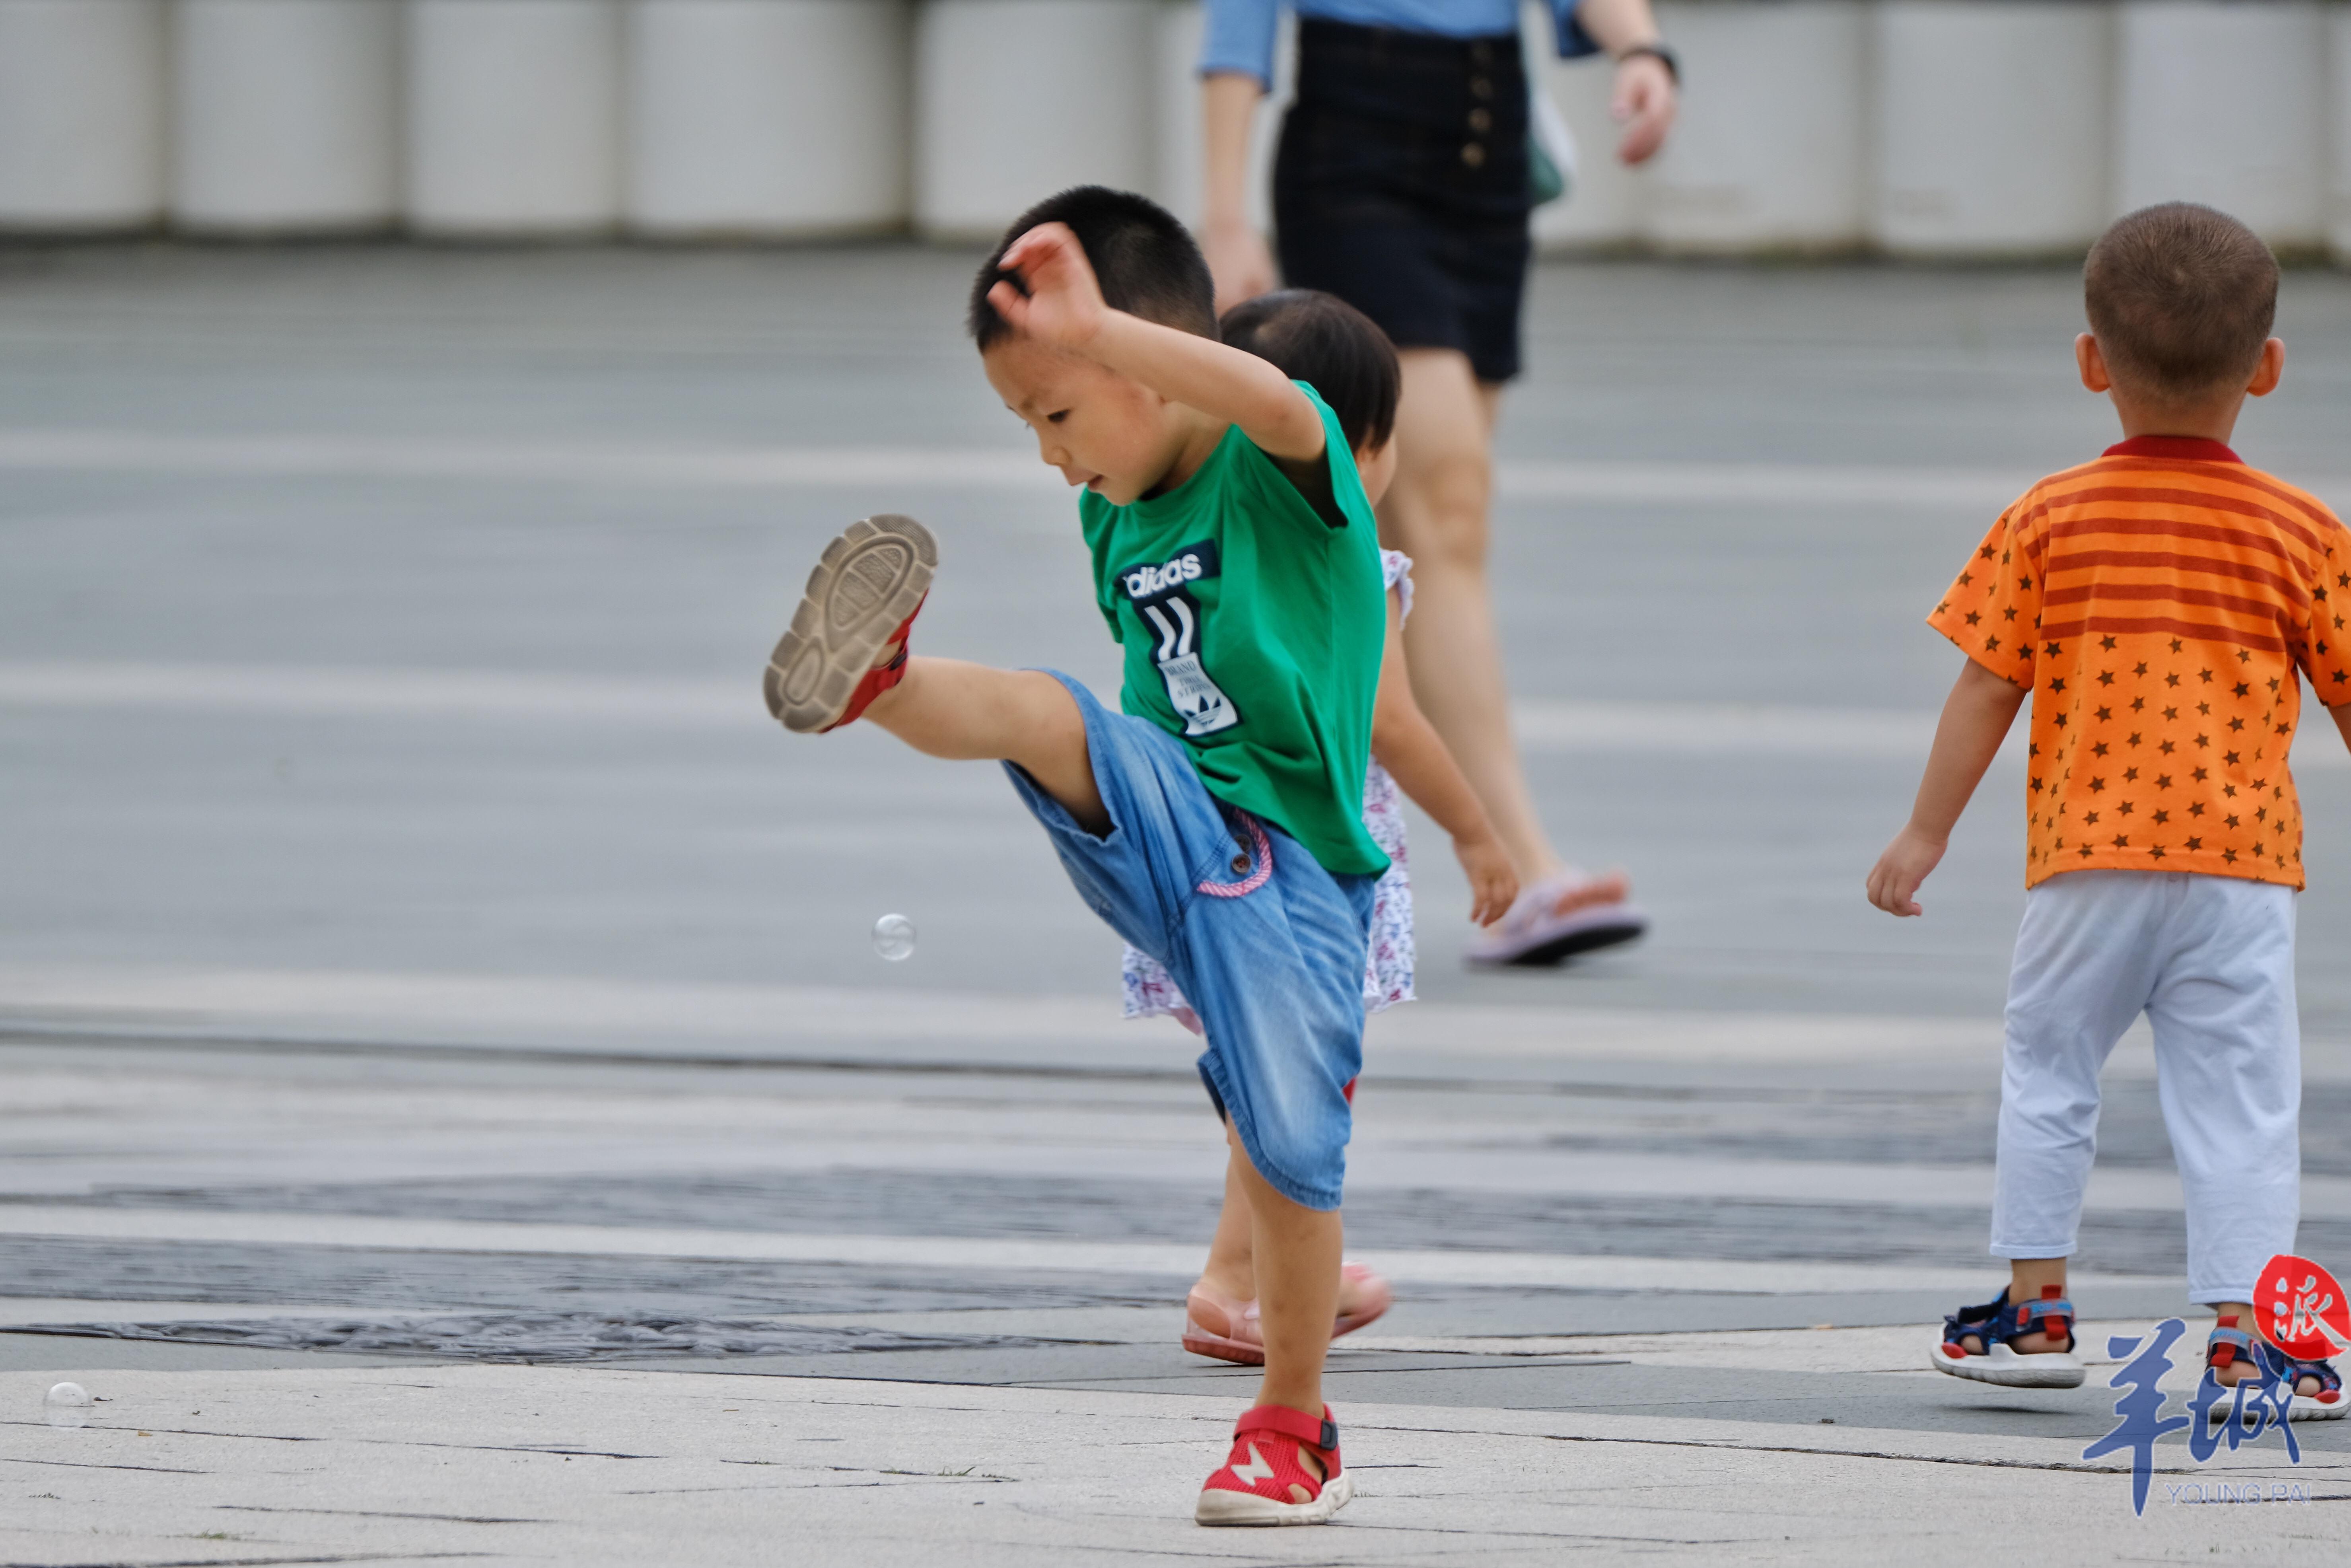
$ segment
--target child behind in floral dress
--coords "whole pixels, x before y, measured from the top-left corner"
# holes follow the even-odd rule
[[[1489,925],[1510,909],[1517,893],[1517,875],[1472,789],[1411,695],[1400,632],[1411,606],[1410,559],[1399,552],[1383,551],[1388,622],[1364,797],[1364,825],[1392,863],[1377,884],[1362,993],[1366,1013],[1414,998],[1414,927],[1402,801],[1406,794],[1449,832],[1471,886],[1474,921]],[[1376,324],[1333,296],[1306,289],[1261,296],[1228,311],[1220,325],[1224,341],[1269,360],[1294,380],[1311,385],[1332,408],[1354,455],[1367,497],[1376,504],[1395,472],[1394,420],[1400,385],[1395,350]],[[1249,1365],[1264,1361],[1253,1284],[1250,1211],[1228,1165],[1224,1205],[1205,1273],[1189,1293],[1183,1344],[1194,1353]],[[1198,1033],[1199,1020],[1164,967],[1130,946],[1123,960],[1126,1017],[1169,1015]],[[1334,1335],[1354,1331],[1382,1315],[1393,1297],[1387,1282],[1361,1263],[1344,1266]]]

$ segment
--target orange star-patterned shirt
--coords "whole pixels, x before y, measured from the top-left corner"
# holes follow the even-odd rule
[[[2299,714],[2301,676],[2331,706],[2351,702],[2351,650],[2342,645],[2351,611],[2351,533],[2315,498],[2246,465],[2224,444],[2189,437],[2137,437],[2112,447],[2098,460],[2043,479],[2006,509],[1928,620],[1980,665],[2031,692],[2027,886],[2079,868],[2179,871],[2303,886],[2301,813],[2287,762]]]

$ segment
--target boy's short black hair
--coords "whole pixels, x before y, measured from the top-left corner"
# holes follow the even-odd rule
[[[2129,390],[2165,403],[2189,402],[2243,383],[2256,367],[2274,319],[2280,268],[2267,246],[2240,221],[2202,204],[2170,203],[2134,211],[2113,225],[2091,250],[2085,271],[2086,315],[2113,379]]]
[[[1012,327],[987,299],[996,282],[1008,280],[1019,288],[1019,279],[1000,266],[1005,254],[1022,235],[1044,223],[1060,222],[1071,229],[1093,268],[1104,299],[1110,307],[1163,325],[1212,339],[1217,337],[1213,280],[1201,252],[1186,227],[1166,210],[1144,196],[1092,184],[1065,190],[1035,204],[1012,224],[978,272],[970,297],[967,327],[983,354],[1013,333]]]
[[[1259,296],[1229,309],[1219,323],[1224,342],[1269,361],[1290,378],[1312,385],[1335,413],[1351,451],[1384,445],[1393,433],[1400,390],[1400,368],[1395,350],[1384,331],[1360,310],[1333,295],[1317,290],[1291,289]]]

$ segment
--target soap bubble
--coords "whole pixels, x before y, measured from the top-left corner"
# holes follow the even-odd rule
[[[80,1385],[71,1382],[60,1382],[50,1388],[44,1400],[47,1423],[54,1427],[78,1427],[84,1424],[93,1403],[92,1398]]]
[[[907,916],[893,913],[883,915],[874,925],[872,936],[875,951],[883,959],[893,962],[903,961],[913,954],[916,940],[916,927]]]

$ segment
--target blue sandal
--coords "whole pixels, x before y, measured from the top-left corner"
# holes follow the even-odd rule
[[[2230,1398],[2216,1400],[2210,1407],[2210,1421],[2226,1421],[2247,1402],[2236,1390],[2266,1398],[2273,1385],[2278,1398],[2285,1400],[2287,1418],[2294,1421],[2339,1419],[2351,1410],[2351,1399],[2346,1399],[2342,1377],[2327,1360],[2296,1361],[2238,1327],[2238,1317],[2234,1313],[2219,1315],[2206,1344],[2207,1375],[2241,1360],[2252,1363],[2256,1374],[2231,1386]],[[2304,1377],[2318,1380],[2319,1391],[2305,1395],[2297,1391]]]
[[[2085,1370],[2075,1352],[2074,1307],[2057,1286],[2043,1286],[2040,1301],[2011,1305],[2005,1288],[1991,1302],[1962,1308],[1946,1320],[1941,1340],[1930,1354],[1930,1366],[1953,1376],[2009,1387],[2074,1388],[2085,1383]],[[2065,1340],[2063,1351],[2022,1353],[2013,1348],[2013,1341],[2038,1331]],[[1970,1336],[1986,1348],[1971,1351],[1964,1343]]]
[[[2346,1397],[2343,1379],[2328,1360],[2303,1361],[2285,1358],[2283,1379],[2289,1387],[2298,1387],[2300,1380],[2305,1376],[2316,1378],[2322,1385],[2317,1393],[2309,1395],[2296,1393],[2288,1410],[2291,1420],[2339,1420],[2351,1411],[2351,1400]]]

